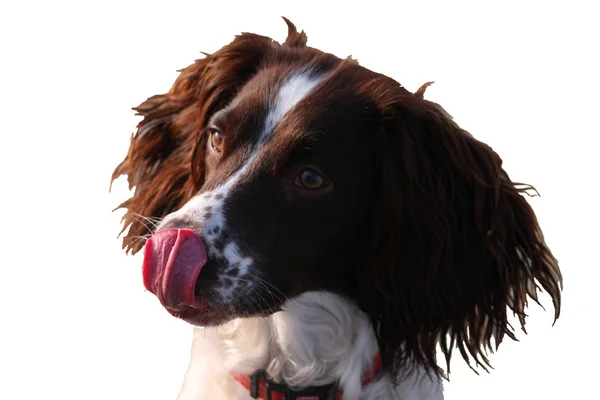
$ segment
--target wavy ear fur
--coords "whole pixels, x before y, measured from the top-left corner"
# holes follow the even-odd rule
[[[247,33],[243,33],[230,44],[183,69],[168,93],[152,96],[134,109],[144,118],[138,125],[136,134],[132,135],[128,154],[113,172],[111,182],[122,175],[127,175],[130,190],[135,187],[134,195],[116,208],[127,208],[121,233],[130,227],[123,239],[123,247],[134,254],[144,245],[144,236],[152,232],[145,219],[161,218],[182,206],[196,193],[203,183],[205,137],[201,133],[212,114],[226,105],[243,85],[249,80],[272,51],[281,46],[267,37]],[[283,46],[290,47],[306,47],[306,37],[304,32],[298,33],[295,26],[288,19],[284,18],[288,28],[288,37]]]
[[[201,133],[210,116],[228,103],[238,90],[256,71],[270,43],[268,39],[257,35],[241,34],[230,44],[183,69],[168,93],[152,96],[134,109],[144,118],[138,125],[137,133],[131,137],[130,147],[126,158],[117,166],[112,176],[113,181],[121,175],[127,175],[130,190],[135,187],[134,195],[117,207],[129,209],[124,218],[123,232],[130,227],[123,239],[123,247],[135,254],[144,245],[144,236],[151,232],[144,218],[160,218],[179,208],[192,197],[203,183],[203,145],[205,141]]]
[[[201,133],[212,114],[225,106],[254,74],[267,57],[279,44],[266,37],[244,32],[230,44],[183,69],[168,93],[152,96],[133,109],[144,118],[138,125],[136,134],[132,135],[128,154],[113,172],[111,182],[122,175],[127,175],[130,190],[135,188],[134,195],[116,208],[127,208],[121,233],[130,227],[123,239],[123,247],[134,254],[142,248],[145,235],[152,232],[146,220],[150,221],[154,218],[161,218],[183,206],[198,190],[203,185],[204,151],[206,139]],[[284,45],[288,47],[306,47],[306,37],[304,32],[298,33],[295,26],[288,19],[284,18],[288,28],[288,37]]]
[[[378,136],[380,183],[378,202],[369,235],[369,247],[359,270],[359,297],[377,329],[384,355],[384,364],[396,377],[409,362],[419,364],[439,375],[444,373],[435,360],[438,342],[446,359],[448,371],[452,349],[456,347],[470,366],[470,359],[487,371],[490,364],[486,356],[494,338],[497,347],[505,334],[515,340],[514,331],[507,320],[507,308],[517,315],[524,330],[528,296],[536,302],[539,286],[552,297],[555,310],[555,319],[559,317],[562,283],[562,277],[556,260],[546,245],[535,214],[523,195],[536,191],[533,187],[513,182],[502,168],[502,160],[491,148],[457,126],[449,115],[438,105],[422,99],[422,92],[413,95],[398,87],[397,90],[380,90],[379,104],[384,117]],[[365,279],[365,263],[369,279]]]
[[[285,17],[282,17],[287,25],[288,27],[288,35],[284,45],[301,48],[306,46],[307,42],[307,35],[302,30],[299,34],[296,27],[290,20]]]

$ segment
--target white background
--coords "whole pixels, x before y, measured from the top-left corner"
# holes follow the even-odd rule
[[[287,30],[280,16],[286,16],[307,32],[310,45],[343,57],[352,54],[362,65],[391,76],[413,91],[426,81],[435,80],[426,97],[443,105],[461,125],[501,154],[512,179],[534,184],[543,196],[532,200],[549,244],[560,261],[566,282],[562,317],[552,329],[552,314],[532,307],[528,335],[520,334],[520,343],[505,342],[492,360],[496,370],[476,376],[457,358],[446,391],[447,399],[555,399],[598,398],[598,288],[600,263],[598,259],[598,167],[599,14],[592,1],[524,1],[435,3],[420,1],[334,3],[323,1],[266,2],[246,1],[242,5],[229,2],[51,1],[2,3],[0,7],[0,167],[1,180],[0,399],[174,399],[186,367],[191,330],[182,322],[171,318],[142,287],[139,256],[126,258],[116,237],[122,212],[110,211],[129,196],[124,178],[108,193],[110,175],[127,151],[129,138],[138,120],[130,109],[151,95],[168,91],[178,69],[190,64],[203,51],[214,52],[241,31],[257,32],[283,42]]]

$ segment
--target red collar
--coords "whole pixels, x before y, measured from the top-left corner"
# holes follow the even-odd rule
[[[301,390],[292,390],[284,384],[280,384],[270,380],[264,371],[260,370],[251,375],[246,375],[233,371],[229,372],[231,376],[250,392],[251,397],[256,399],[271,400],[343,400],[343,392],[336,389],[338,388],[336,383],[323,386],[306,388]],[[362,386],[364,387],[371,383],[377,376],[382,368],[381,354],[377,352],[371,369],[364,372],[362,379]]]

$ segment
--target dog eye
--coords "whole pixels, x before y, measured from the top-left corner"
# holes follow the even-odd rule
[[[210,135],[210,142],[211,146],[215,151],[220,152],[221,152],[223,147],[224,141],[223,135],[218,131],[212,131]]]
[[[323,176],[313,169],[308,169],[308,168],[301,171],[298,176],[296,180],[296,185],[303,188],[310,190],[314,190],[319,189],[327,185],[327,182]]]

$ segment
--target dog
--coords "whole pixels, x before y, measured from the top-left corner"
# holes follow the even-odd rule
[[[435,354],[440,349],[448,371],[453,348],[469,363],[486,370],[490,366],[486,354],[506,336],[516,339],[506,312],[516,313],[523,328],[528,297],[537,302],[540,288],[553,300],[555,321],[560,314],[562,278],[558,263],[545,243],[534,212],[523,196],[536,194],[534,187],[512,181],[502,167],[502,160],[492,149],[461,128],[440,105],[423,98],[430,81],[413,93],[391,78],[366,69],[350,58],[343,59],[307,46],[307,36],[284,17],[289,33],[283,45],[261,35],[244,33],[213,54],[209,54],[183,69],[168,93],[152,96],[134,109],[143,117],[131,141],[127,156],[115,169],[111,180],[125,174],[134,195],[119,206],[125,209],[123,247],[132,254],[144,248],[143,283],[169,313],[195,326],[191,360],[178,399],[443,399],[442,380],[447,374]]]

